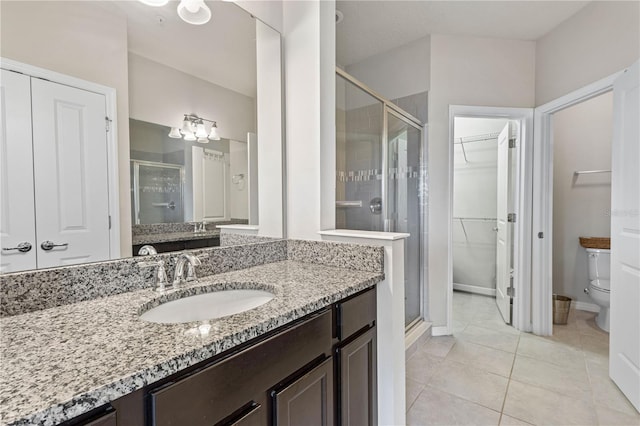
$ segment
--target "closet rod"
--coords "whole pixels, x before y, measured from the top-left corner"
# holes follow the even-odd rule
[[[588,170],[586,171],[574,171],[574,175],[589,174],[609,173],[611,173],[611,170]]]
[[[462,144],[474,142],[478,142],[492,140],[496,139],[499,137],[499,133],[490,133],[488,134],[473,136],[454,138],[454,144]]]
[[[457,220],[478,221],[497,221],[497,218],[483,218],[465,217],[454,217],[453,219]]]

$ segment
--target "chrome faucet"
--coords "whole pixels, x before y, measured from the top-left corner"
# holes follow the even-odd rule
[[[200,259],[196,256],[190,253],[186,252],[181,252],[176,262],[173,281],[173,289],[180,287],[181,283],[189,281],[193,281],[197,279],[195,270],[195,266],[201,265]],[[186,267],[186,275],[185,272],[185,265]]]

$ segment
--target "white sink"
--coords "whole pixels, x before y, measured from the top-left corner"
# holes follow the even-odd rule
[[[273,299],[275,295],[267,291],[251,289],[240,289],[238,290],[230,290],[218,291],[187,297],[164,303],[143,313],[140,318],[146,321],[158,323],[183,323],[214,319],[239,313],[261,306]]]

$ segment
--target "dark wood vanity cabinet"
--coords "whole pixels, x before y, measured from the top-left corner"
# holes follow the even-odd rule
[[[369,289],[250,342],[114,401],[109,405],[66,423],[74,425],[111,426],[213,426],[275,426],[375,425],[376,415],[376,289]]]
[[[215,237],[198,239],[180,241],[162,242],[150,244],[155,248],[158,253],[163,253],[177,251],[189,250],[210,247],[215,247],[220,246],[220,237],[216,236]],[[139,249],[146,244],[137,244],[132,246],[132,250],[133,256],[138,256]]]
[[[340,342],[335,348],[337,395],[337,423],[341,425],[364,426],[368,425],[372,426],[377,424],[377,389],[376,330],[375,326],[376,312],[376,293],[373,289],[337,304],[335,308],[338,337]]]

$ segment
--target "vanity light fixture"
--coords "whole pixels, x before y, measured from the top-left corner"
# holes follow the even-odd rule
[[[206,143],[210,140],[220,140],[220,137],[218,133],[217,123],[215,121],[202,118],[194,114],[185,114],[183,121],[182,128],[180,129],[173,127],[171,129],[168,136],[172,138],[182,138],[186,141],[197,141],[202,143]],[[209,132],[206,131],[205,122],[211,123],[211,128]]]
[[[184,21],[193,25],[202,25],[208,23],[212,15],[210,8],[206,5],[204,0],[181,0],[177,7],[177,15]],[[141,2],[149,6],[160,7],[167,5],[170,0],[138,0]]]

